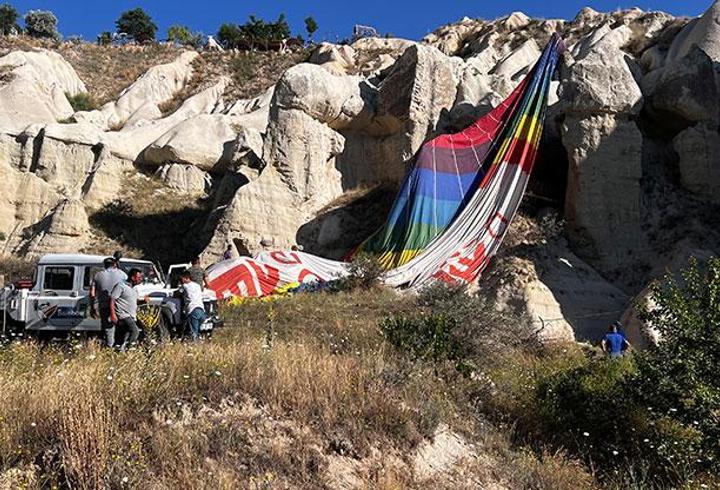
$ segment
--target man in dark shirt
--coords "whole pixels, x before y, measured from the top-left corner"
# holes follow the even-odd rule
[[[631,344],[627,340],[624,335],[618,332],[618,328],[616,324],[612,324],[603,338],[601,342],[601,346],[604,352],[608,354],[611,357],[618,357],[622,356],[625,350],[630,348]]]
[[[187,271],[190,275],[192,281],[198,284],[203,288],[208,287],[207,275],[205,271],[200,264],[200,258],[196,256],[191,262],[191,267]]]

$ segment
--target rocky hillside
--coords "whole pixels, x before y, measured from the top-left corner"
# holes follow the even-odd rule
[[[302,64],[301,56],[261,58],[250,55],[161,51],[157,63],[126,87],[107,89],[96,98],[107,103],[94,110],[75,111],[71,103],[101,84],[96,74],[90,87],[86,56],[60,47],[8,49],[0,61],[0,234],[4,253],[29,257],[60,250],[106,251],[120,246],[166,261],[202,251],[210,262],[231,242],[241,254],[300,242],[307,250],[338,257],[369,232],[388,208],[395,188],[420,145],[435,134],[459,129],[504,99],[534,64],[547,38],[558,30],[569,47],[553,88],[546,134],[524,213],[513,225],[509,241],[482,283],[504,308],[528,313],[546,338],[594,339],[607,321],[618,318],[649,280],[691,255],[708,254],[720,249],[720,170],[715,153],[720,148],[717,68],[720,56],[719,2],[700,18],[690,20],[659,13],[634,10],[604,14],[585,8],[572,20],[533,20],[521,13],[493,21],[466,19],[439,29],[419,42],[396,39],[363,39],[351,45],[320,44]],[[362,196],[373,208],[354,202],[353,196]],[[119,229],[112,223],[127,223],[132,230]]]

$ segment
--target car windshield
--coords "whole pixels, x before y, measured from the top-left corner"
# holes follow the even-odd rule
[[[154,264],[145,262],[135,262],[122,260],[119,267],[127,274],[132,268],[136,268],[142,271],[143,277],[143,283],[160,283],[162,278],[160,276]]]

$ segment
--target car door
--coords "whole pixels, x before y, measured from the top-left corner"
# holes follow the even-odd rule
[[[84,267],[75,265],[44,265],[39,272],[38,296],[33,296],[28,314],[28,320],[26,328],[30,330],[50,330],[57,331],[80,330],[94,330],[99,329],[99,321],[89,317],[89,308],[88,297],[82,289]]]

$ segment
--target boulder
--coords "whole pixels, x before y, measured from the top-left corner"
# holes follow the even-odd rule
[[[201,114],[210,114],[217,108],[228,80],[221,79],[218,83],[186,99],[176,111],[164,118],[155,120],[145,120],[139,121],[132,125],[127,125],[119,131],[112,131],[104,133],[103,142],[113,155],[121,159],[133,161],[139,160],[142,152],[154,142],[170,131],[176,126],[186,120]]]
[[[123,191],[125,179],[128,174],[135,172],[135,168],[132,161],[116,157],[107,147],[103,147],[100,151],[97,159],[85,179],[82,189],[81,197],[86,206],[91,209],[96,209],[120,196],[121,192]]]
[[[185,51],[172,62],[152,67],[130,86],[123,91],[117,101],[107,103],[99,111],[79,112],[73,115],[78,122],[89,122],[100,126],[106,129],[112,127],[123,126],[139,109],[146,117],[153,115],[158,118],[161,111],[155,111],[151,108],[172,99],[185,85],[193,75],[192,61],[200,54],[195,51]],[[141,119],[135,115],[134,120]]]
[[[509,79],[516,80],[529,71],[539,58],[541,54],[540,49],[534,39],[529,39],[518,48],[499,62],[491,72],[497,75],[506,77]]]
[[[184,193],[194,195],[201,195],[207,193],[211,187],[212,181],[210,175],[193,165],[173,164],[168,164],[159,168],[155,173],[155,177],[163,181],[169,187]]]
[[[0,85],[0,131],[17,135],[28,126],[35,123],[48,123],[68,118],[73,115],[73,110],[65,95],[76,95],[86,91],[85,86],[69,63],[64,60],[60,54],[44,49],[38,49],[31,51],[14,51],[0,58],[0,71],[4,74],[5,82]]]
[[[559,94],[567,113],[585,114],[606,113],[639,114],[642,106],[642,93],[626,60],[628,56],[621,50],[619,45],[623,36],[610,36],[614,31],[610,31],[594,44],[583,57],[578,59],[564,72]]]
[[[686,55],[667,63],[652,83],[644,82],[646,90],[651,90],[651,105],[654,110],[672,114],[678,116],[689,123],[701,121],[712,121],[717,125],[720,108],[718,101],[719,93],[714,61],[700,48],[696,47],[690,49]]]
[[[475,33],[481,30],[486,23],[482,20],[470,19],[467,17],[458,22],[444,26],[425,36],[422,40],[422,42],[438,49],[445,54],[451,56],[459,54],[470,36]]]
[[[321,42],[312,52],[308,61],[311,63],[319,65],[333,74],[338,75],[345,75],[351,71],[355,65],[355,51],[350,45],[337,45],[325,42]]]
[[[343,151],[344,138],[338,133],[301,111],[293,109],[285,110],[276,107],[277,117],[271,118],[263,149],[264,170],[249,184],[240,187],[228,205],[223,207],[222,216],[216,223],[211,217],[208,232],[212,234],[211,242],[204,252],[205,256],[219,258],[228,243],[237,243],[244,250],[250,253],[273,247],[288,247],[295,243],[296,230],[319,209],[342,193],[342,177],[335,165],[335,157]]]
[[[383,51],[388,52],[393,52],[399,54],[403,53],[409,47],[416,45],[414,41],[403,39],[395,38],[366,37],[355,41],[351,46],[356,53],[363,52]]]
[[[236,138],[236,132],[232,126],[232,117],[219,114],[202,114],[186,120],[173,127],[145,149],[142,155],[142,160],[145,164],[153,166],[160,166],[173,163],[188,165],[193,165],[204,171],[210,171],[219,165],[227,164],[229,159],[228,150],[229,145]]]
[[[82,249],[86,240],[89,227],[88,218],[82,201],[75,199],[65,199],[56,206],[48,217],[40,223],[40,230],[36,230],[34,236],[23,247],[26,251],[25,256],[29,258],[41,256],[48,253],[67,252],[76,252]]]
[[[394,127],[402,136],[402,151],[397,167],[398,181],[404,174],[404,163],[413,157],[423,143],[440,129],[444,122],[441,116],[447,113],[454,103],[457,91],[458,80],[451,60],[435,48],[419,45],[414,45],[405,51],[401,58],[395,63],[379,88],[377,96],[376,118],[389,127]]]
[[[677,34],[670,47],[668,53],[668,61],[673,61],[685,57],[696,47],[704,52],[715,62],[720,62],[720,25],[717,20],[720,19],[720,2],[716,0],[701,17],[690,22]]]
[[[481,287],[489,289],[495,297],[497,308],[528,317],[537,336],[542,342],[572,341],[598,342],[611,322],[618,318],[627,304],[627,295],[607,281],[588,265],[570,251],[563,240],[542,244],[527,257],[504,257],[490,270]]]
[[[366,111],[366,102],[363,98],[360,87],[361,77],[338,76],[334,75],[316,65],[305,63],[289,68],[278,82],[275,89],[274,98],[275,104],[283,110],[293,109],[301,111],[313,118],[335,129],[341,129],[348,126],[352,121]]]
[[[678,165],[680,172],[682,186],[694,194],[712,202],[720,203],[720,158],[720,137],[716,123],[703,122],[687,129],[677,135],[673,141],[673,146],[679,157]]]
[[[562,140],[568,155],[569,164],[565,208],[568,233],[580,255],[603,270],[616,269],[638,258],[632,255],[642,242],[640,227],[640,192],[642,135],[634,122],[608,114],[598,114],[590,116],[567,116],[562,129]]]

